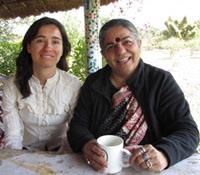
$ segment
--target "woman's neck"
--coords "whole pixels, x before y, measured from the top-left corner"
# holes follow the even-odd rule
[[[44,70],[38,70],[40,71],[36,70],[38,71],[34,71],[33,75],[39,80],[42,87],[44,87],[45,83],[46,85],[47,79],[48,79],[54,76],[56,72],[56,69],[44,69],[46,70],[42,69]]]
[[[121,77],[116,75],[112,73],[110,77],[110,79],[114,87],[119,88],[120,88],[125,85],[126,85],[126,78]]]

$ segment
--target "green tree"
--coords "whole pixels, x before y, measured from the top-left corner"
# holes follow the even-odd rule
[[[17,56],[19,52],[20,44],[20,43],[16,41],[21,40],[21,38],[17,33],[16,35],[14,29],[15,29],[17,25],[19,25],[23,23],[25,24],[25,22],[23,19],[20,24],[20,20],[15,19],[13,20],[1,20],[0,23],[0,74],[8,75],[16,73],[15,72],[16,68],[15,61]]]
[[[70,68],[69,70],[70,72],[78,77],[79,77],[80,80],[84,81],[88,74],[87,67],[87,62],[86,49],[85,38],[83,37],[81,38],[80,38],[78,42],[73,47],[72,53],[68,59],[69,67]]]
[[[5,42],[14,41],[17,37],[17,35],[13,33],[13,26],[8,22],[10,21],[4,20],[0,20],[0,42]]]
[[[0,74],[9,75],[14,74],[16,70],[15,61],[17,59],[15,59],[19,52],[19,50],[20,44],[18,43],[12,43],[4,42],[0,42]]]
[[[72,46],[71,54],[70,55],[67,59],[69,66],[69,72],[77,76],[80,80],[84,81],[88,74],[87,67],[87,52],[85,40],[84,25],[83,20],[84,22],[84,14],[82,20],[76,13],[78,12],[74,11],[70,11],[66,13],[64,13],[62,24],[64,24]]]

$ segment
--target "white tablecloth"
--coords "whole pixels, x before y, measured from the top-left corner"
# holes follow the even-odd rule
[[[102,174],[95,171],[90,167],[86,163],[81,155],[70,153],[59,155],[41,152],[28,152],[22,151],[4,150],[0,150],[0,175],[69,175],[98,175]],[[123,171],[117,174],[122,175],[159,175],[157,174],[164,175],[200,175],[200,154],[194,154],[190,157],[180,162],[164,171],[160,173],[153,173],[137,171],[132,168],[128,168],[121,170]]]

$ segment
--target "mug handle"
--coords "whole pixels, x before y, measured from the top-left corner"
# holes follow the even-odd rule
[[[124,167],[125,168],[130,166],[129,162],[130,156],[131,158],[132,154],[129,150],[125,149],[123,149],[121,150],[122,154],[122,167]]]

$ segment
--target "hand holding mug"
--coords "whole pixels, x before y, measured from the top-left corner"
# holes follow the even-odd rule
[[[131,153],[127,150],[123,148],[124,146],[124,142],[122,138],[118,136],[112,135],[105,135],[103,136],[102,136],[97,139],[97,143],[99,144],[102,149],[104,153],[104,157],[107,162],[107,166],[104,171],[106,173],[113,174],[111,173],[116,173],[120,172],[123,167],[128,167],[129,165],[129,159],[131,155]]]
[[[104,157],[105,156],[104,152],[100,147],[96,140],[97,139],[94,139],[90,141],[85,144],[82,151],[83,151],[83,152],[85,159],[89,165],[93,167],[94,169],[98,171],[102,171],[107,167],[107,163]]]

